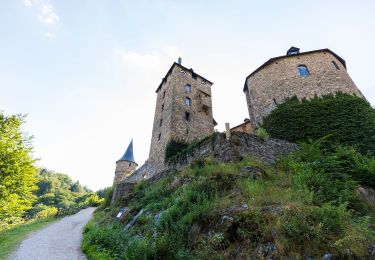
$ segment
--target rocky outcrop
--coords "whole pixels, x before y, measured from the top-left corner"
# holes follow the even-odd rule
[[[245,133],[234,132],[228,141],[223,134],[217,134],[211,138],[206,138],[205,140],[189,153],[183,153],[172,158],[169,164],[170,169],[175,169],[177,170],[192,163],[206,158],[212,156],[216,162],[220,163],[237,162],[243,159],[243,157],[250,156],[260,160],[261,161],[266,164],[271,164],[277,161],[277,160],[281,155],[289,153],[298,149],[298,145],[296,144],[281,140],[271,138],[266,140],[256,136]]]
[[[261,161],[265,164],[271,164],[277,161],[280,156],[294,151],[298,149],[298,145],[287,141],[270,138],[265,140],[257,136],[239,132],[233,132],[231,137],[228,141],[223,133],[217,133],[198,142],[189,147],[188,150],[181,152],[170,159],[165,170],[161,172],[157,172],[151,162],[147,161],[130,176],[126,178],[124,182],[115,186],[112,202],[114,203],[117,200],[124,194],[130,191],[134,184],[142,180],[156,181],[194,163],[201,162],[210,157],[219,163],[224,163],[237,162],[241,160],[246,156],[250,156]],[[245,175],[247,173],[253,176],[254,179],[262,177],[262,173],[259,169],[251,168],[243,169]]]

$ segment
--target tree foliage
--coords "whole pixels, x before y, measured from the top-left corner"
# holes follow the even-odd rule
[[[337,92],[336,96],[328,95],[321,97],[316,97],[310,100],[303,100],[301,101],[294,97],[281,104],[264,119],[263,126],[270,134],[273,137],[283,139],[294,142],[307,141],[310,139],[316,140],[325,136],[330,135],[331,143],[339,143],[357,147],[360,152],[369,152],[374,155],[375,153],[375,111],[367,101],[359,97]]]
[[[55,212],[55,208],[63,210],[74,207],[79,207],[87,205],[95,206],[99,203],[96,201],[90,200],[90,197],[93,193],[87,188],[79,184],[78,180],[74,183],[68,175],[51,171],[46,169],[39,169],[37,176],[37,184],[38,188],[35,192],[37,199],[34,204],[32,209],[27,212],[27,217],[30,218],[44,216],[46,212],[50,215],[51,213]]]
[[[24,117],[20,115],[15,115],[7,116],[0,112],[0,229],[23,221],[22,217],[26,210],[30,209],[36,198],[33,192],[37,188],[35,185],[36,180],[35,175],[35,169],[33,165],[34,161],[31,156],[32,149],[31,142],[31,137],[29,137],[21,131],[21,126],[24,121]]]

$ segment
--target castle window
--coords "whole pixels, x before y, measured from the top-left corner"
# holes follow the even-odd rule
[[[340,70],[339,66],[337,65],[335,61],[332,61],[332,63],[337,70]]]
[[[301,77],[306,77],[310,74],[306,66],[304,65],[299,65],[298,68],[298,72]]]
[[[157,141],[160,141],[161,137],[161,133],[159,133]]]
[[[165,90],[163,93],[163,100],[165,97]]]
[[[186,84],[185,89],[185,93],[190,93],[191,91],[191,86],[188,84]]]
[[[191,106],[191,104],[192,102],[190,98],[186,97],[185,99],[185,103],[187,106]]]
[[[160,128],[162,125],[162,119],[160,119]]]
[[[197,78],[197,74],[193,72],[192,73],[192,78],[196,80]]]
[[[164,109],[164,102],[161,107],[161,111],[165,110]]]
[[[186,121],[190,121],[190,113],[189,112],[185,112],[185,119]]]
[[[276,106],[277,104],[277,102],[275,98],[273,98],[273,101]]]
[[[208,107],[204,106],[203,105],[202,110],[206,115],[209,115],[209,111]]]

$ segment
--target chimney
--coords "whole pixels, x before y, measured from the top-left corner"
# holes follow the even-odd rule
[[[178,64],[181,65],[182,65],[182,58],[180,56],[178,59]]]

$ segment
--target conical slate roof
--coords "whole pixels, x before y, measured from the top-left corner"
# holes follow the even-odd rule
[[[118,161],[125,161],[136,162],[134,161],[133,148],[133,141],[132,139],[125,153]]]

